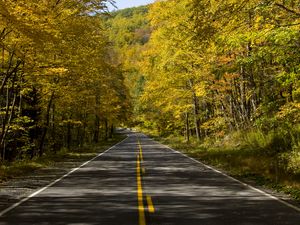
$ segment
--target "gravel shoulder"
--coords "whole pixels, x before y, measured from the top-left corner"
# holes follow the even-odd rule
[[[12,205],[17,202],[49,184],[55,180],[61,177],[66,174],[74,168],[77,168],[85,162],[91,159],[123,139],[124,139],[124,136],[118,135],[116,138],[104,144],[103,143],[95,148],[94,150],[86,152],[81,152],[75,156],[71,155],[56,162],[54,162],[49,166],[45,168],[41,168],[34,171],[28,174],[12,178],[4,182],[0,183],[0,211],[4,210]]]
[[[80,160],[76,161],[57,162],[53,166],[46,168],[39,169],[35,171],[29,175],[26,175],[10,179],[9,181],[0,184],[0,211],[1,211],[31,194],[67,173],[73,168],[77,167],[82,164],[85,160]]]

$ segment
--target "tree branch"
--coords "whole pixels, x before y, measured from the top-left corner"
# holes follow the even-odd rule
[[[300,12],[298,12],[292,9],[288,8],[284,5],[279,3],[274,3],[275,5],[285,10],[286,11],[296,15],[299,17],[300,17]]]

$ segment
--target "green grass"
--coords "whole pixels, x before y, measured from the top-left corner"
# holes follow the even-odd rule
[[[36,170],[41,168],[46,165],[37,162],[35,161],[18,161],[20,162],[16,162],[9,164],[2,164],[0,167],[0,181],[5,181],[11,178],[24,175],[24,174],[28,174]]]
[[[125,136],[121,135],[115,135],[114,138],[110,139],[107,141],[102,141],[95,145],[90,145],[79,147],[69,150],[63,148],[55,154],[51,152],[47,152],[41,157],[30,160],[29,159],[8,163],[8,162],[0,164],[0,182],[6,181],[16,177],[28,175],[33,172],[39,169],[53,166],[59,162],[75,161],[81,162],[86,161],[92,158],[101,152],[107,149],[125,138]]]
[[[165,138],[154,137],[158,140],[171,147],[184,153],[205,163],[215,167],[223,171],[232,176],[252,184],[262,186],[288,194],[295,199],[300,201],[300,174],[299,170],[300,164],[299,157],[299,153],[297,149],[292,152],[288,151],[283,151],[282,146],[285,146],[281,138],[277,138],[275,134],[264,135],[258,132],[252,131],[248,133],[236,133],[223,139],[210,138],[200,143],[193,139],[187,144],[182,137],[177,137],[173,136]]]

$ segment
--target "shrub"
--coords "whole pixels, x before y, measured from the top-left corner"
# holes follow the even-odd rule
[[[293,151],[287,156],[288,162],[287,169],[294,174],[299,174],[300,176],[300,144],[299,142],[298,146],[294,147]]]

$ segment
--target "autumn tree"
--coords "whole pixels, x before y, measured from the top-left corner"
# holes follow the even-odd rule
[[[13,1],[1,1],[0,7],[1,25],[1,96],[0,100],[1,108],[1,129],[0,134],[1,146],[1,158],[10,160],[30,156],[42,155],[45,151],[52,149],[55,153],[60,147],[65,146],[69,148],[73,145],[80,145],[93,141],[97,142],[100,136],[96,135],[104,125],[111,126],[119,122],[121,117],[125,116],[129,107],[126,103],[127,95],[126,88],[123,84],[123,76],[119,68],[114,66],[110,54],[111,49],[104,24],[104,16],[108,14],[106,5],[111,1],[98,0],[94,1],[71,1],[67,0],[39,1],[32,0],[25,3]]]
[[[231,131],[249,129],[256,127],[268,131],[271,127],[275,129],[279,126],[284,116],[294,118],[295,112],[299,112],[298,108],[299,72],[298,68],[299,54],[297,44],[299,40],[299,5],[294,1],[212,1],[207,0],[197,1],[182,0],[156,1],[150,8],[149,17],[152,33],[150,40],[142,54],[143,58],[140,62],[140,71],[145,74],[145,88],[139,104],[145,107],[141,117],[144,123],[158,128],[182,133],[183,128],[191,125],[191,114],[193,119],[193,126],[185,129],[186,137],[188,133],[196,135],[198,139],[210,135],[222,136]]]

